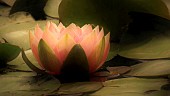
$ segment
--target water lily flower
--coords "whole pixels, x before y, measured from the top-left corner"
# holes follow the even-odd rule
[[[30,32],[30,45],[33,53],[38,62],[44,71],[45,69],[49,74],[54,74],[58,75],[65,71],[72,68],[76,72],[78,72],[82,70],[85,70],[91,73],[95,72],[98,68],[100,68],[105,61],[109,52],[110,47],[110,43],[109,41],[110,37],[110,33],[108,33],[105,37],[104,35],[104,31],[102,28],[100,31],[99,26],[98,26],[93,29],[91,25],[87,24],[82,27],[77,26],[73,23],[66,27],[61,23],[60,22],[58,26],[52,22],[48,22],[46,26],[44,31],[37,25],[34,32]],[[77,69],[80,68],[82,69]]]

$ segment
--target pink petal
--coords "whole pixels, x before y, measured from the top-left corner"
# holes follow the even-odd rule
[[[83,38],[83,39],[80,43],[80,44],[84,50],[86,54],[87,57],[90,55],[93,50],[93,48],[95,45],[96,37],[97,37],[95,32],[91,32],[90,34]]]
[[[95,45],[94,48],[92,52],[88,58],[88,60],[90,68],[90,73],[95,72],[100,65],[101,67],[100,63],[102,59],[104,52],[105,46],[105,42],[104,37],[100,40],[98,41],[100,41],[97,45],[96,43],[96,47]]]
[[[50,22],[49,29],[49,31],[54,32],[56,32],[57,31],[57,27],[55,23]],[[59,32],[60,31],[58,31],[58,32]]]
[[[89,24],[84,25],[82,28],[81,28],[83,36],[85,36],[92,32],[92,30],[93,30],[91,25]]]
[[[30,44],[30,46],[32,50],[34,56],[38,62],[39,65],[44,69],[44,68],[41,63],[38,52],[38,43],[39,43],[38,39],[36,39],[35,35],[31,32],[29,32]]]
[[[96,39],[97,43],[97,45],[100,41],[104,36],[104,31],[102,27],[101,31],[97,34],[97,41]]]
[[[106,60],[110,49],[110,31],[105,37],[105,45],[104,54],[101,62],[100,63],[101,66]]]
[[[58,30],[61,31],[66,28],[65,27],[61,22],[60,22],[58,26]]]
[[[35,28],[35,29],[34,33],[37,39],[40,40],[42,38],[43,32],[39,26],[38,23]]]
[[[48,31],[50,30],[46,28],[46,29],[43,35],[42,39],[46,42],[47,42],[47,43],[51,49],[54,49],[58,41],[57,40],[55,37],[55,36],[52,32]]]
[[[93,29],[98,35],[99,33],[99,26],[97,26]]]
[[[69,34],[66,34],[62,37],[61,38],[57,44],[54,50],[58,50],[59,53],[55,53],[60,55],[61,62],[63,62],[66,58],[68,54],[72,48],[76,43],[74,40]]]
[[[67,33],[71,35],[71,38],[72,36],[77,43],[78,43],[82,40],[80,38],[82,34],[81,28],[76,26],[74,23],[71,24],[62,32],[66,34]]]

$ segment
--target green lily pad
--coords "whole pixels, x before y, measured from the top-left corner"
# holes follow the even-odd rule
[[[4,62],[4,63],[8,62],[12,60],[18,56],[21,50],[20,49],[18,46],[13,45],[6,43],[0,43],[0,62]]]
[[[75,23],[81,26],[87,23],[93,24],[96,25],[100,25],[104,27],[107,30],[111,31],[111,40],[115,41],[120,40],[123,31],[124,32],[125,31],[123,27],[129,22],[129,18],[128,13],[129,12],[133,11],[150,13],[164,17],[169,18],[169,13],[168,9],[164,3],[160,0],[151,0],[147,1],[139,0],[138,1],[134,0],[120,0],[122,1],[114,0],[109,0],[105,1],[101,0],[76,0],[78,1],[72,0],[62,0],[62,1],[59,7],[59,15],[60,19],[63,24],[68,25],[71,23]],[[104,32],[107,33],[107,32],[108,31]]]
[[[145,13],[134,12],[130,14],[133,19],[133,22],[129,25],[129,29],[128,30],[124,35],[120,43],[120,49],[118,54],[124,57],[138,59],[152,59],[165,58],[169,58],[170,56],[170,20],[154,15]]]
[[[72,94],[83,93],[87,93],[96,91],[103,87],[102,83],[100,82],[76,82],[74,83],[70,83],[62,84],[60,88],[57,93],[60,94]]]
[[[163,79],[159,78],[157,79],[153,79],[137,78],[122,78],[120,79],[110,80],[103,83],[104,85],[104,87],[98,91],[94,93],[91,94],[91,96],[119,96],[119,94],[122,95],[120,94],[127,94],[127,95],[128,96],[130,96],[130,94],[132,94],[131,96],[138,96],[137,94],[139,94],[139,96],[143,96],[141,95],[145,93],[144,92],[148,91],[149,90],[160,90],[162,85],[169,83],[167,79]],[[137,95],[134,95],[135,94]],[[126,95],[124,95],[125,96],[126,96]]]
[[[150,61],[142,63],[137,64],[130,67],[132,68],[130,72],[125,75],[136,76],[162,76],[169,75],[170,73],[170,69],[169,71],[170,67],[170,60],[153,60],[155,61]]]

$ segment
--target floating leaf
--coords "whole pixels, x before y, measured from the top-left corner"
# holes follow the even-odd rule
[[[21,77],[19,76],[11,76],[1,75],[0,78],[1,76],[0,83],[1,81],[0,86],[4,86],[0,88],[0,94],[3,95],[1,94],[6,94],[10,95],[12,94],[16,94],[20,96],[39,96],[43,95],[47,94],[46,95],[53,91],[58,89],[60,86],[60,82],[56,79],[50,76],[38,76],[34,77],[26,76]],[[23,74],[25,74],[24,72]]]
[[[112,75],[116,74],[114,75],[118,74],[122,74],[126,73],[131,70],[131,68],[127,66],[120,66],[116,67],[107,67],[107,69]]]
[[[76,82],[74,83],[62,84],[60,88],[57,93],[60,94],[70,94],[83,93],[87,93],[96,91],[103,87],[102,83],[100,82]]]
[[[153,60],[155,61],[150,61],[142,63],[137,64],[130,67],[132,68],[130,72],[125,75],[136,76],[162,76],[169,75],[170,73],[170,69],[169,71],[170,67],[170,60]]]
[[[135,1],[137,0],[120,0],[122,1],[116,0],[106,0],[108,1],[100,0],[76,0],[78,1],[72,0],[62,0],[62,1],[59,7],[59,15],[60,19],[63,24],[68,25],[71,23],[75,23],[81,26],[87,23],[98,25],[105,27],[105,29],[111,31],[111,40],[115,41],[119,41],[123,31],[124,32],[125,31],[123,27],[129,22],[129,19],[128,12],[133,11],[150,13],[164,17],[168,18],[170,17],[168,11],[169,13],[168,9],[164,3],[160,0],[151,0],[147,1],[141,0]]]
[[[109,80],[103,83],[105,87],[104,87],[98,91],[94,93],[93,93],[89,96],[119,96],[119,94],[123,96],[139,96],[137,95],[138,93],[139,95],[140,96],[143,96],[144,92],[148,91],[149,90],[160,90],[161,86],[168,83],[168,80],[166,79],[152,79],[136,78],[120,78],[122,79]]]
[[[170,20],[163,18],[160,17],[155,15],[143,13],[135,12],[131,13],[131,15],[133,19],[133,22],[129,25],[129,29],[128,30],[124,35],[120,43],[120,49],[118,54],[124,57],[130,58],[141,59],[152,59],[165,58],[169,58],[170,56]]]

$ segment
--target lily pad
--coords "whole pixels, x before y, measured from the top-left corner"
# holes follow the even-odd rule
[[[112,75],[117,74],[121,74],[121,75],[125,73],[126,73],[131,70],[131,68],[127,66],[120,66],[116,67],[107,67],[107,69]]]
[[[93,24],[96,25],[100,25],[104,27],[105,29],[110,31],[111,35],[111,40],[116,41],[120,40],[123,31],[124,32],[125,31],[123,27],[129,22],[129,18],[128,13],[129,12],[133,11],[150,13],[164,17],[168,18],[170,17],[168,11],[169,13],[168,9],[164,3],[160,0],[151,0],[147,1],[139,0],[138,1],[134,0],[120,0],[122,1],[116,0],[109,0],[105,1],[101,0],[76,0],[78,1],[72,0],[62,0],[62,1],[59,7],[59,15],[60,19],[63,24],[68,25],[71,23],[75,23],[81,26],[87,23]]]
[[[12,60],[18,56],[21,50],[20,49],[18,46],[13,45],[6,43],[0,43],[0,61],[1,63],[5,63],[11,61]]]
[[[153,60],[155,61],[150,61],[142,63],[137,64],[130,67],[132,68],[130,72],[125,75],[136,76],[162,76],[169,75],[170,73],[170,69],[169,71],[170,67],[170,60]]]
[[[38,96],[48,94],[53,91],[58,89],[60,86],[60,82],[56,79],[50,76],[38,76],[34,77],[26,76],[21,77],[15,76],[10,76],[2,75],[0,76],[1,78],[0,82],[1,82],[0,86],[4,86],[0,88],[0,94],[9,94],[7,95],[16,94],[21,96],[25,95],[23,96]]]
[[[130,13],[133,20],[133,22],[129,25],[129,29],[128,30],[124,35],[120,43],[120,49],[118,54],[121,56],[129,58],[140,59],[152,59],[165,58],[169,58],[170,56],[170,20],[154,15],[145,13],[133,12],[134,13]]]
[[[100,82],[76,82],[74,83],[70,83],[62,84],[57,93],[60,94],[72,94],[83,93],[87,93],[96,91],[103,87],[102,83]]]
[[[120,79],[110,80],[103,83],[104,85],[104,87],[98,91],[94,93],[91,94],[91,96],[116,96],[123,94],[125,94],[121,96],[130,96],[131,93],[131,96],[142,96],[142,94],[145,94],[143,93],[149,90],[160,90],[162,85],[169,83],[167,79],[163,79],[159,78],[157,79],[153,79],[137,78],[122,78]],[[137,95],[138,94],[140,95]]]

